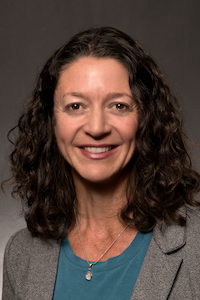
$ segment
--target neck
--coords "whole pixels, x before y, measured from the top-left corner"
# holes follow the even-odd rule
[[[80,258],[85,259],[84,251],[87,255],[88,261],[97,261],[101,256],[109,247],[120,233],[121,233],[125,227],[126,229],[120,237],[109,250],[100,260],[103,261],[115,256],[120,255],[130,244],[137,233],[137,229],[130,225],[126,228],[128,224],[120,219],[120,211],[127,204],[126,194],[127,178],[122,176],[122,179],[98,184],[88,182],[78,176],[74,176],[74,180],[76,191],[75,211],[79,229],[77,229],[76,222],[68,233],[68,238],[71,246],[75,254]],[[82,242],[84,246],[84,250],[81,244],[78,231],[80,231]]]
[[[98,227],[98,223],[108,224],[112,219],[112,223],[115,220],[119,221],[119,214],[121,210],[127,202],[126,197],[126,189],[127,179],[121,179],[118,183],[116,180],[112,183],[113,182],[91,183],[86,181],[79,177],[75,177],[76,197],[76,209],[78,216],[82,218],[87,220],[90,225],[94,221]]]
[[[74,254],[83,259],[90,261],[103,261],[121,254],[130,244],[136,235],[138,230],[130,224],[127,228],[128,223],[123,221],[120,217],[120,212],[127,202],[126,195],[127,182],[128,176],[124,174],[122,174],[116,178],[96,183],[87,181],[74,172],[72,172],[76,191],[75,212],[76,210],[76,220],[78,224],[78,229],[76,222],[68,233],[68,239]],[[83,246],[81,244],[79,233],[80,233]],[[116,237],[123,231],[119,238]],[[112,247],[108,247],[115,241]],[[87,260],[84,253],[84,252],[87,254]]]

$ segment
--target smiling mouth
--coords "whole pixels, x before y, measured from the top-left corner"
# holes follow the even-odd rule
[[[89,152],[94,153],[103,153],[109,151],[115,147],[111,146],[106,146],[104,147],[83,147],[83,149]]]

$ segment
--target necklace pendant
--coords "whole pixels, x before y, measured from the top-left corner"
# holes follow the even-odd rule
[[[86,273],[86,274],[85,276],[86,280],[90,281],[92,277],[92,274],[90,270]]]

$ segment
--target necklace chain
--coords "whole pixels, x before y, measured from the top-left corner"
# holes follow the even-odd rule
[[[126,229],[129,225],[131,223],[128,223],[118,235],[115,239],[111,244],[99,258],[94,262],[89,262],[84,248],[81,236],[78,222],[75,208],[74,206],[74,213],[77,227],[80,240],[81,244],[84,254],[86,260],[89,267],[88,271],[85,276],[85,277],[87,280],[91,280],[92,277],[91,268],[106,254],[117,240]]]

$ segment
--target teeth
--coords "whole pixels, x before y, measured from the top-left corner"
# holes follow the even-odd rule
[[[112,147],[110,146],[106,147],[84,147],[85,150],[92,153],[101,153],[106,152],[112,149]]]

